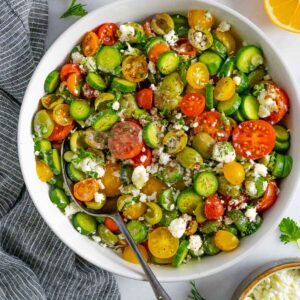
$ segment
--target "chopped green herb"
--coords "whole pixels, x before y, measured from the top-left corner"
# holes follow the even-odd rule
[[[190,283],[192,286],[190,293],[188,296],[189,299],[196,300],[205,300],[200,294],[198,290],[194,281],[190,282]]]
[[[85,8],[86,5],[80,4],[81,3],[77,3],[76,4],[77,0],[72,0],[72,1],[69,7],[63,14],[61,17],[62,18],[66,18],[70,16],[77,16],[81,17],[86,15],[88,13]]]

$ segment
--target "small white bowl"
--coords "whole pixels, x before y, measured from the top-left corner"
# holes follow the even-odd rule
[[[238,34],[249,43],[257,44],[263,49],[271,75],[276,83],[283,87],[289,95],[291,102],[291,110],[288,123],[293,135],[292,144],[290,152],[294,159],[294,168],[288,179],[284,180],[281,185],[281,191],[278,201],[270,210],[265,213],[265,221],[256,234],[243,239],[239,248],[231,253],[222,253],[216,256],[204,258],[201,263],[193,262],[182,266],[178,269],[165,267],[151,266],[155,273],[162,282],[170,282],[194,279],[214,274],[236,263],[246,256],[250,251],[272,231],[291,202],[298,183],[298,172],[300,165],[300,153],[295,146],[300,144],[300,135],[295,133],[297,126],[297,119],[300,115],[298,88],[294,79],[280,55],[262,31],[247,19],[233,10],[210,0],[199,1],[195,0],[128,0],[120,2],[116,2],[93,11],[66,30],[47,51],[37,67],[28,86],[20,113],[18,139],[19,157],[23,176],[31,197],[40,214],[58,237],[69,247],[79,255],[95,265],[120,275],[135,279],[143,280],[144,276],[140,267],[127,262],[110,250],[99,246],[94,242],[76,232],[69,221],[49,200],[47,184],[40,182],[36,174],[32,135],[32,119],[36,111],[39,99],[44,95],[43,84],[48,73],[62,65],[72,49],[80,40],[84,33],[105,22],[112,22],[121,23],[127,21],[142,20],[150,15],[161,12],[186,12],[190,9],[197,8],[207,9],[220,20],[228,21]]]

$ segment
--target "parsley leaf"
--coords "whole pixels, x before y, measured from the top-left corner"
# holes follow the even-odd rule
[[[76,163],[80,163],[83,159],[88,158],[94,159],[95,158],[95,154],[91,152],[87,151],[83,148],[81,147],[78,152],[76,157],[73,159],[72,158],[72,162]]]
[[[80,16],[80,17],[84,16],[88,13],[85,8],[86,5],[80,4],[81,3],[77,3],[76,4],[77,0],[72,0],[72,1],[69,7],[63,14],[60,18],[66,18],[70,16]]]
[[[296,222],[290,218],[289,217],[287,218],[283,218],[279,225],[280,233],[281,231],[280,240],[285,244],[292,242],[294,242],[296,243],[298,248],[300,249],[300,245],[298,240],[300,239],[300,228]]]
[[[198,290],[194,281],[189,283],[193,286],[192,287],[190,294],[188,296],[189,299],[196,300],[205,300],[200,294]]]

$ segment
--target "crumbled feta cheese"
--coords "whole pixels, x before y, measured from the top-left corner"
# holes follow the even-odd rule
[[[219,25],[217,29],[217,31],[221,32],[225,32],[230,30],[231,29],[231,25],[225,21],[222,21]]]
[[[113,110],[118,111],[120,107],[120,103],[118,101],[114,101],[116,102],[113,102],[112,107]]]
[[[139,201],[142,202],[146,202],[147,198],[147,195],[146,194],[140,193],[140,196]]]
[[[189,242],[188,249],[192,250],[194,252],[198,252],[202,245],[202,241],[200,235],[191,235],[189,239]]]
[[[40,152],[38,151],[36,151],[34,152],[35,156],[39,156],[40,154]]]
[[[268,172],[268,171],[267,167],[263,164],[258,163],[254,165],[253,174],[254,177],[256,178],[260,176],[265,177],[267,176]]]
[[[101,190],[105,189],[105,187],[102,181],[100,180],[102,179],[98,179],[97,181],[99,185]]]
[[[81,162],[74,164],[75,168],[82,170],[85,173],[89,172],[93,172],[97,173],[97,177],[103,177],[105,173],[105,171],[103,167],[96,161],[92,159],[87,157],[88,158],[84,158]]]
[[[187,225],[187,223],[183,218],[179,217],[181,218],[177,218],[171,221],[170,226],[169,224],[168,229],[172,235],[176,238],[181,238],[185,232]]]
[[[152,90],[152,91],[156,91],[157,89],[157,87],[153,84],[151,84],[150,87]]]
[[[235,160],[236,156],[235,150],[234,149],[232,145],[228,142],[217,142],[214,146],[213,148],[212,157],[215,160],[219,162],[223,162],[228,163]]]
[[[211,12],[207,11],[206,10],[205,15],[206,20],[211,20],[212,19],[212,15]]]
[[[171,31],[164,35],[165,40],[166,40],[169,45],[174,46],[178,39],[178,36],[176,35],[174,30],[171,30]]]
[[[131,46],[129,43],[126,43],[127,47],[127,50],[124,51],[124,55],[137,55],[137,52],[138,50],[132,47]]]
[[[152,74],[156,74],[156,65],[151,61],[149,61],[148,65],[148,69]]]
[[[169,163],[170,159],[170,155],[166,153],[161,153],[159,160],[159,162],[160,164],[165,165]]]
[[[245,215],[249,220],[250,222],[254,222],[256,219],[257,214],[255,206],[254,208],[248,208],[245,213]]]
[[[66,205],[64,212],[65,216],[70,217],[80,211],[81,211],[81,208],[74,202],[70,203],[67,207]]]
[[[271,115],[274,111],[277,112],[278,110],[278,106],[276,102],[277,95],[276,91],[272,88],[267,89],[269,90],[264,89],[259,93],[258,98],[257,98],[260,105],[259,108],[259,115],[261,118],[265,118]]]
[[[100,203],[104,202],[106,199],[105,195],[102,193],[98,193],[98,192],[94,194],[94,198],[95,202]]]
[[[245,183],[245,187],[247,194],[253,197],[255,197],[257,193],[257,190],[255,182],[251,181],[246,181]]]
[[[148,200],[149,201],[155,201],[157,197],[157,192],[155,192],[150,195],[149,197],[149,194],[147,198]]]
[[[131,192],[133,196],[137,196],[140,195],[140,190],[138,189],[133,189]]]
[[[99,236],[93,235],[92,238],[95,242],[100,243],[101,242],[101,238]]]
[[[224,220],[225,225],[230,225],[234,222],[233,221],[230,217],[226,216],[225,215]]]
[[[73,52],[71,55],[71,59],[74,64],[80,64],[87,58],[79,52]]]
[[[144,163],[147,159],[147,156],[146,155],[142,155],[140,158],[140,162]]]
[[[182,217],[186,223],[187,222],[188,222],[192,220],[192,217],[191,216],[187,214],[183,214]]]
[[[120,35],[119,40],[122,42],[128,42],[135,34],[135,30],[133,26],[126,24],[122,24],[119,29],[120,31]]]
[[[199,126],[199,123],[197,122],[193,123],[192,122],[192,127],[195,128]]]
[[[149,175],[146,170],[144,166],[137,166],[134,170],[132,176],[132,181],[135,186],[140,189],[141,188],[142,188],[149,179]]]
[[[233,79],[236,85],[239,86],[241,83],[241,77],[237,76],[233,77]]]
[[[178,124],[174,124],[173,127],[173,129],[177,130],[181,130],[183,126],[184,125]]]
[[[263,57],[260,55],[254,55],[251,60],[251,64],[256,67],[263,64]]]

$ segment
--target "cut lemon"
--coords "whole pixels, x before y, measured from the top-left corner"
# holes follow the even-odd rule
[[[285,30],[290,31],[296,33],[300,33],[300,0],[264,0],[264,5],[267,13],[273,23],[277,26]]]

